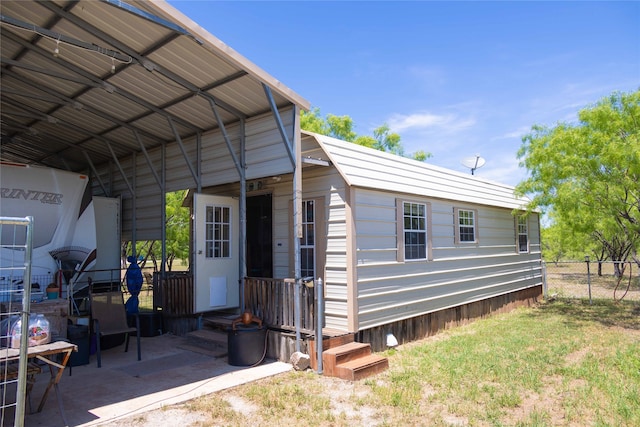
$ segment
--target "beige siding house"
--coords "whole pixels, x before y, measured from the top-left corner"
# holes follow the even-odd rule
[[[435,327],[428,322],[457,322],[521,301],[527,302],[541,295],[542,289],[539,219],[536,213],[525,215],[526,199],[516,198],[512,187],[320,135],[302,131],[302,157],[316,161],[303,169],[303,205],[314,211],[304,217],[309,220],[304,229],[314,236],[307,250],[315,256],[310,260],[303,251],[302,272],[311,270],[325,282],[326,308],[326,328],[356,333],[376,346],[384,334],[393,331],[403,339],[414,339]],[[275,177],[260,189],[273,195],[274,277],[292,277],[292,243],[290,179]],[[423,326],[411,326],[412,332],[407,332],[407,322],[417,322]],[[434,318],[439,312],[447,321]],[[483,312],[465,314],[463,310]],[[489,308],[476,307],[480,303]]]

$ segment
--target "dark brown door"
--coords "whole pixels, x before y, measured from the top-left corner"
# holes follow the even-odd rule
[[[265,195],[252,196],[247,198],[247,224],[246,228],[247,232],[247,275],[250,277],[258,277],[273,278],[272,219],[272,194],[263,194]]]

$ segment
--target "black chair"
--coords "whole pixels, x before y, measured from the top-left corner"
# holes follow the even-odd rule
[[[129,341],[131,333],[136,333],[137,341],[138,361],[141,361],[140,327],[139,316],[135,314],[136,323],[136,327],[129,327],[127,320],[127,316],[122,291],[114,291],[98,293],[90,293],[90,301],[93,330],[96,336],[97,366],[101,368],[101,350],[100,341],[101,337],[120,334],[126,334],[125,352],[128,352]]]

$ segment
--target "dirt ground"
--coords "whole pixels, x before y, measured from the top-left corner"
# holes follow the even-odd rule
[[[631,271],[631,280],[615,280],[610,273],[598,278],[596,270],[592,271],[591,279],[587,277],[585,263],[573,263],[567,264],[546,266],[548,297],[589,298],[589,280],[591,280],[591,296],[595,299],[618,299],[622,297],[626,300],[640,302],[640,281],[635,272]],[[328,377],[319,377],[323,390],[330,394],[331,410],[338,416],[345,417],[355,425],[377,426],[383,422],[378,416],[377,409],[365,404],[353,405],[353,397],[358,396],[360,402],[366,402],[366,387],[358,382],[350,382]],[[143,427],[161,425],[169,427],[198,426],[209,425],[210,420],[209,415],[190,408],[186,404],[153,411],[145,414],[107,424],[111,427],[121,427],[130,426]],[[527,406],[546,406],[553,408],[558,405],[559,397],[554,395],[557,388],[553,381],[562,381],[558,378],[554,378],[544,392],[526,397],[517,410],[527,412]],[[228,404],[232,411],[251,419],[258,409],[231,389],[220,392],[218,396]],[[443,416],[445,423],[451,426],[465,426],[470,421],[453,415],[447,416],[447,408],[430,407],[429,411],[436,411]],[[514,425],[521,418],[523,414],[513,413]],[[569,388],[580,388],[583,384],[568,384]],[[439,334],[425,339],[441,339]],[[550,420],[554,423],[562,424],[562,420]],[[576,354],[572,357],[581,358],[582,354]],[[637,335],[640,331],[629,331]]]
[[[316,379],[322,383],[320,387],[313,387],[322,390],[322,395],[330,400],[330,412],[339,420],[335,425],[367,426],[371,427],[387,425],[403,425],[385,419],[384,410],[367,404],[367,394],[371,389],[362,382],[352,382],[329,377],[320,376]],[[564,417],[563,403],[565,398],[563,394],[576,392],[585,386],[584,380],[574,380],[568,384],[562,384],[563,379],[557,375],[546,379],[543,389],[539,392],[531,392],[523,398],[522,402],[505,415],[501,420],[506,425],[519,425],[531,413],[537,411],[547,411],[551,418],[539,425],[570,425]],[[171,427],[200,426],[222,426],[227,424],[212,424],[211,414],[218,411],[214,408],[206,411],[191,407],[187,403],[153,411],[133,417],[116,421],[105,425],[111,427],[153,427],[160,425]],[[234,388],[218,392],[215,397],[229,405],[226,415],[216,419],[232,419],[241,414],[246,425],[264,425],[264,420],[259,407],[244,398]],[[430,425],[430,419],[439,419],[443,422],[436,425],[457,426],[467,426],[471,424],[483,426],[491,424],[474,422],[473,424],[467,417],[455,415],[444,403],[430,402],[429,396],[437,392],[426,385],[423,391],[423,402],[429,402],[423,409],[425,425]],[[566,358],[565,364],[575,364],[587,356],[587,350],[581,349]],[[427,340],[436,340],[443,339],[443,335],[436,335],[422,340],[400,346],[400,349],[420,344]],[[640,340],[640,330],[628,330],[628,332]],[[278,424],[266,423],[270,427]]]

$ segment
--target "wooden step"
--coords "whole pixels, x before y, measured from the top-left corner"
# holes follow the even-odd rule
[[[342,379],[353,381],[359,380],[384,371],[384,370],[388,369],[388,358],[374,354],[371,354],[366,356],[354,359],[337,365],[335,371],[335,376]]]
[[[336,367],[339,365],[371,354],[371,349],[370,344],[366,343],[350,342],[345,344],[330,348],[324,351],[322,356],[323,364],[323,373],[328,376],[336,376]]]
[[[325,337],[323,339],[323,352],[329,349],[353,342],[355,338],[355,334],[351,333],[346,333],[339,331],[334,331],[326,328],[322,330]],[[317,370],[316,356],[317,354],[315,344],[315,338],[310,338],[308,342],[311,367],[313,370]]]

